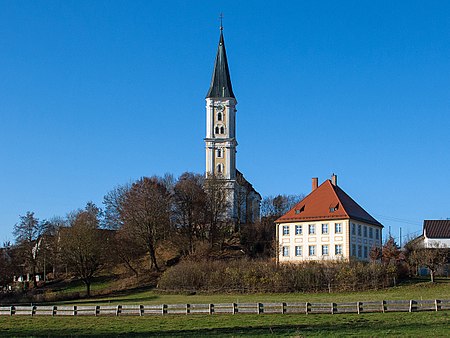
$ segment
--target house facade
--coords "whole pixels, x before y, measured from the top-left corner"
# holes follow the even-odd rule
[[[276,220],[277,261],[283,263],[308,261],[341,260],[347,260],[351,258],[366,261],[370,260],[370,251],[375,247],[382,247],[382,233],[383,225],[375,219],[337,185],[337,176],[333,174],[332,178],[324,181],[319,187],[317,178],[312,178],[312,192],[285,214]]]
[[[210,86],[206,98],[206,135],[205,139],[206,161],[206,178],[213,176],[224,181],[227,193],[228,209],[224,218],[235,223],[252,223],[259,220],[261,196],[245,178],[243,174],[236,169],[236,148],[238,144],[236,138],[236,109],[237,101],[233,92],[223,34],[223,27],[220,27],[220,37]]]

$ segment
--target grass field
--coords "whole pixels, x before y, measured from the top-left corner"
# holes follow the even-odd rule
[[[391,313],[337,314],[333,315],[277,314],[199,315],[176,315],[132,317],[46,317],[4,316],[0,317],[0,337],[59,337],[63,336],[80,337],[84,336],[95,337],[111,337],[124,336],[147,337],[151,336],[168,337],[193,337],[216,336],[225,337],[256,336],[260,337],[271,336],[318,337],[341,336],[366,337],[372,336],[445,337],[450,336],[450,311],[436,312]],[[286,294],[201,294],[192,295],[162,294],[153,291],[135,291],[124,292],[113,297],[94,298],[69,302],[73,304],[147,304],[253,302],[307,302],[335,302],[375,300],[422,299],[450,299],[450,279],[441,279],[436,283],[417,281],[410,284],[384,290],[348,293]]]
[[[225,337],[254,336],[262,337],[269,336],[287,336],[306,337],[315,336],[319,337],[340,336],[367,337],[372,336],[433,337],[448,337],[450,333],[450,312],[422,312],[420,313],[378,313],[358,315],[228,315],[213,316],[205,315],[151,317],[46,317],[0,317],[0,336],[5,337],[28,336],[43,337],[80,336],[103,337],[131,336],[194,337],[216,336]]]
[[[438,279],[436,283],[431,283],[419,280],[418,282],[382,290],[359,292],[335,293],[295,293],[273,294],[197,294],[193,295],[181,294],[167,294],[161,293],[151,290],[143,291],[123,292],[111,297],[94,298],[68,302],[62,302],[66,304],[77,304],[88,303],[101,305],[106,303],[111,304],[164,304],[187,303],[212,303],[267,302],[343,302],[369,301],[386,300],[433,299],[450,298],[450,279]]]

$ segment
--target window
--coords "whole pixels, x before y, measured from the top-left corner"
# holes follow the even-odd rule
[[[222,158],[222,149],[217,149],[217,156],[218,158]]]
[[[312,245],[310,245],[309,248],[309,256],[315,256],[316,254],[316,246]]]
[[[358,257],[362,257],[362,246],[360,245],[358,245],[358,256],[357,254]]]
[[[215,129],[215,133],[218,134],[219,134],[220,130],[218,126],[216,126]]]
[[[328,224],[322,224],[322,234],[328,234]]]
[[[362,236],[361,224],[358,224],[358,236]]]
[[[356,257],[356,244],[352,244],[352,256],[355,257]]]
[[[341,244],[337,244],[336,246],[335,244],[335,255],[342,255],[342,246]]]
[[[282,249],[282,254],[284,257],[288,257],[289,255],[289,246],[283,246]]]
[[[295,246],[295,256],[302,256],[302,246]]]
[[[329,253],[329,246],[327,245],[322,245],[322,254],[323,256],[327,256]]]
[[[289,235],[289,225],[284,225],[283,228],[283,234],[284,236]]]
[[[364,237],[367,237],[367,226],[364,226],[363,231],[364,229]]]
[[[368,257],[368,247],[366,246],[364,246],[364,258],[367,259]]]
[[[373,228],[371,227],[369,227],[369,238],[373,238]]]
[[[223,169],[223,165],[222,164],[218,164],[217,167],[217,171],[218,173],[222,173]]]
[[[310,224],[309,227],[309,234],[311,235],[315,234],[315,226],[314,224]]]
[[[302,225],[296,225],[295,228],[295,235],[302,235]]]
[[[351,229],[352,235],[356,235],[356,226],[353,222],[352,225]]]
[[[217,119],[218,121],[222,121],[222,114],[220,111],[217,115]]]
[[[342,232],[342,224],[340,223],[335,223],[335,233],[337,234],[341,234]]]
[[[375,236],[377,240],[380,238],[379,229],[375,229],[376,233],[375,231]]]
[[[220,134],[224,134],[225,132],[224,133],[224,128],[222,125],[220,128]]]

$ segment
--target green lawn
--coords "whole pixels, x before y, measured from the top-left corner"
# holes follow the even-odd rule
[[[199,303],[268,302],[346,302],[388,300],[431,299],[450,299],[450,279],[439,279],[437,283],[422,282],[409,284],[382,290],[359,292],[335,293],[295,293],[273,294],[198,294],[192,295],[159,293],[154,290],[126,292],[110,297],[94,298],[68,302],[63,302],[66,304],[77,304],[88,303],[101,305],[106,303],[115,304],[154,304]]]
[[[5,337],[28,336],[42,337],[79,336],[103,337],[132,336],[200,337],[209,336],[231,337],[244,336],[256,336],[260,337],[271,336],[315,336],[319,337],[340,336],[366,337],[373,336],[442,337],[450,336],[450,312],[421,312],[419,313],[378,313],[358,315],[354,314],[329,315],[213,315],[126,317],[0,317],[0,336]]]

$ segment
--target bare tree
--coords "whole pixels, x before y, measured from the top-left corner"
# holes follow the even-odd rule
[[[123,223],[122,229],[129,234],[129,237],[135,240],[136,245],[144,246],[148,251],[150,262],[150,268],[159,270],[156,257],[156,250],[158,243],[162,240],[169,234],[170,226],[170,195],[165,186],[155,177],[151,178],[145,177],[132,184],[130,188],[125,194],[119,206],[120,219]]]
[[[231,190],[227,189],[227,183],[221,176],[209,175],[208,176],[204,183],[204,190],[206,194],[206,223],[208,231],[209,240],[211,248],[216,243],[223,239],[223,237],[232,225],[232,221],[227,214],[231,207],[228,196]]]
[[[187,250],[190,255],[195,251],[195,242],[205,238],[205,231],[204,227],[206,211],[206,201],[207,197],[205,192],[203,189],[203,176],[191,173],[183,173],[180,177],[174,187],[174,194],[173,198],[174,202],[174,220],[177,228],[182,238],[185,238],[187,242]]]
[[[449,262],[450,256],[450,249],[437,243],[434,243],[426,247],[422,245],[416,249],[417,253],[417,259],[419,265],[427,267],[430,272],[430,276],[431,282],[435,282],[435,276],[438,271],[444,264]]]
[[[300,201],[304,198],[304,194],[298,195],[284,195],[270,196],[264,197],[261,203],[261,217],[271,217],[276,218],[280,217],[284,214],[290,210]]]
[[[90,290],[92,281],[94,277],[105,265],[110,254],[107,246],[108,244],[109,231],[99,229],[99,214],[100,210],[92,203],[88,203],[85,209],[75,212],[70,215],[70,227],[60,229],[59,242],[61,249],[62,259],[73,272],[82,280],[86,287],[87,296],[90,296]]]

